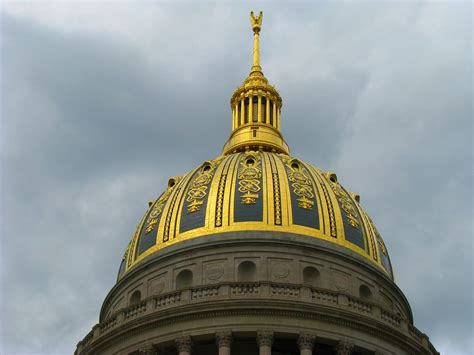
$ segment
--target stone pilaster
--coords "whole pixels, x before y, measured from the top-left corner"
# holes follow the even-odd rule
[[[226,331],[224,332],[220,332],[216,333],[215,338],[216,336],[216,343],[218,347],[218,354],[221,355],[230,355],[231,353],[232,336],[232,332],[230,331]]]
[[[351,342],[346,340],[340,340],[336,347],[336,351],[337,355],[351,355],[354,347],[354,343]]]
[[[274,335],[273,331],[268,331],[264,330],[266,331],[258,331],[257,334],[257,341],[259,348],[259,355],[271,355],[271,350],[273,342]]]
[[[192,348],[193,344],[192,340],[190,336],[184,336],[180,337],[175,340],[176,345],[179,355],[191,355]]]
[[[312,353],[316,337],[315,335],[306,333],[301,333],[297,340],[297,344],[300,351],[300,355],[312,355]]]

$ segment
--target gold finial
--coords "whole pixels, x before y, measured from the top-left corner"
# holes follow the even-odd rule
[[[252,150],[267,151],[271,151],[285,154],[289,154],[289,148],[284,140],[280,130],[280,120],[282,100],[277,90],[271,85],[265,77],[260,66],[259,35],[261,29],[263,17],[263,13],[260,11],[258,16],[250,11],[250,21],[254,35],[253,62],[250,73],[243,83],[234,93],[231,98],[232,118],[232,133],[224,147],[223,154],[230,154],[237,151],[247,151]]]
[[[260,11],[258,16],[255,16],[253,10],[250,14],[250,18],[252,29],[254,33],[254,37],[253,60],[253,64],[252,71],[261,71],[260,63],[259,42],[259,31],[260,33],[263,17],[263,13],[264,12]]]
[[[263,12],[261,10],[258,17],[254,15],[254,14],[253,10],[250,14],[250,19],[253,31],[257,33],[260,31],[262,23],[263,16]]]

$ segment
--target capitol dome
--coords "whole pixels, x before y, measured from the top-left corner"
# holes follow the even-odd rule
[[[263,15],[250,15],[254,39],[253,62],[249,75],[231,96],[232,130],[220,156],[202,163],[184,175],[170,178],[155,201],[150,202],[129,243],[120,264],[117,281],[103,302],[98,323],[78,344],[75,355],[99,354],[154,355],[312,355],[365,355],[438,354],[427,337],[415,327],[409,303],[394,281],[389,255],[378,230],[360,204],[360,197],[342,186],[334,172],[324,171],[292,156],[280,130],[282,99],[277,91],[264,76],[260,63],[259,39]]]
[[[363,258],[369,264],[393,278],[389,257],[384,242],[370,218],[359,204],[359,196],[346,190],[339,182],[335,173],[322,171],[311,165],[283,153],[273,152],[262,144],[259,150],[253,150],[249,147],[207,161],[183,176],[170,178],[166,189],[157,200],[149,204],[149,208],[138,225],[136,232],[129,244],[120,267],[119,278],[146,258],[167,247],[190,239],[238,231],[242,237],[254,231],[265,231],[270,237],[272,233],[291,233],[295,242],[305,244],[309,237],[319,240],[322,247],[330,248],[334,245],[339,246],[338,251],[355,253]],[[252,130],[266,123],[256,124],[248,123]]]

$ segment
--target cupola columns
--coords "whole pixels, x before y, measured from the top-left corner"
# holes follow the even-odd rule
[[[254,36],[253,53],[253,61],[250,74],[239,88],[238,87],[231,98],[232,120],[232,132],[230,137],[224,147],[223,152],[225,154],[251,149],[255,149],[278,152],[279,153],[289,154],[289,149],[280,132],[280,119],[282,100],[278,92],[273,86],[269,84],[262,71],[260,64],[260,51],[259,47],[260,34],[263,17],[262,11],[256,17],[252,11],[250,17],[251,24]]]

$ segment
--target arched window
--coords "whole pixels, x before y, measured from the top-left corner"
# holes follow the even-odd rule
[[[368,286],[364,285],[361,285],[359,288],[359,294],[360,298],[364,299],[365,300],[370,300],[372,297],[372,293]]]
[[[303,282],[304,284],[315,285],[318,279],[319,279],[320,273],[316,268],[311,266],[308,266],[303,269]]]
[[[141,302],[141,292],[138,290],[137,290],[132,293],[132,294],[129,301],[129,305],[133,305],[137,304]]]
[[[192,286],[193,282],[193,273],[189,270],[183,270],[178,273],[176,280],[176,287],[177,289],[181,289],[186,288]]]
[[[256,275],[256,266],[253,262],[249,261],[245,261],[241,263],[240,263],[238,267],[238,281],[255,281]]]

